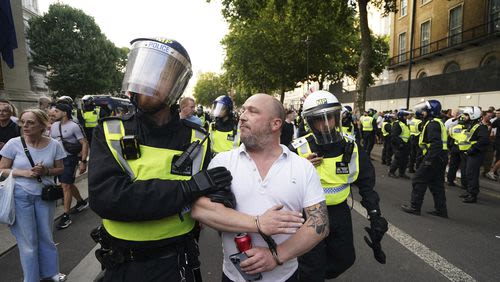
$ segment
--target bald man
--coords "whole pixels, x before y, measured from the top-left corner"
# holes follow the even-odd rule
[[[258,232],[250,233],[253,248],[245,252],[248,258],[238,263],[243,272],[250,275],[262,275],[262,281],[298,281],[298,268],[297,257],[311,249],[329,234],[329,223],[323,190],[319,178],[312,164],[289,150],[286,146],[280,144],[281,127],[284,121],[285,112],[281,103],[270,95],[264,94],[255,94],[246,100],[242,108],[240,119],[241,144],[239,148],[220,153],[211,161],[209,167],[224,166],[230,171],[233,177],[231,189],[236,199],[236,210],[255,217],[255,224],[259,227],[261,223],[259,219],[269,209],[281,209],[299,213],[305,211],[306,222],[298,228],[288,228],[286,233],[271,236],[277,244],[276,248],[270,247]],[[243,281],[242,275],[228,257],[238,252],[234,242],[235,235],[240,232],[226,212],[227,208],[204,198],[200,198],[193,207],[192,216],[196,219],[223,232],[222,235],[224,256],[222,281]]]

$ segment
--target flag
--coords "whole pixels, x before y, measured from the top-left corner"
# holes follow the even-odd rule
[[[0,0],[0,52],[1,56],[6,63],[10,68],[14,68],[14,59],[13,50],[18,47],[17,42],[14,24],[12,13],[11,9],[10,0]]]

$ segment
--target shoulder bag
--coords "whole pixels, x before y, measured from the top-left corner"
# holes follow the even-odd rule
[[[61,122],[59,122],[59,128],[60,136],[64,149],[69,153],[73,155],[77,155],[81,152],[82,148],[82,144],[79,142],[75,143],[71,143],[64,140],[61,127],[62,127]]]
[[[54,201],[63,198],[64,196],[62,187],[57,185],[49,185],[43,187],[41,196],[42,200],[49,201]],[[24,151],[32,167],[36,166],[35,165],[25,141],[23,137],[21,137],[21,139],[24,149]],[[42,181],[41,176],[36,179],[41,183]]]

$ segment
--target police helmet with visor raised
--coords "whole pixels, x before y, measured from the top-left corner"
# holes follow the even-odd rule
[[[304,100],[303,107],[302,116],[308,125],[312,132],[317,144],[321,145],[339,142],[343,139],[342,130],[342,125],[341,116],[342,106],[336,97],[328,91],[321,90],[312,93]]]
[[[131,41],[131,47],[122,86],[122,90],[127,94],[132,96],[136,94],[154,97],[168,106],[174,105],[185,89],[192,75],[192,70],[190,58],[187,52],[181,44],[174,40],[162,38],[139,38]]]

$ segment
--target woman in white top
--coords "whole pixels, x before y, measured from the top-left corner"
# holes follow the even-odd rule
[[[59,273],[58,252],[53,240],[53,232],[55,205],[55,201],[45,201],[41,199],[42,186],[54,185],[54,176],[63,173],[63,159],[66,155],[61,145],[55,140],[43,135],[49,123],[46,113],[38,109],[31,109],[23,111],[18,122],[21,128],[21,137],[11,138],[0,151],[2,158],[0,162],[0,169],[3,175],[8,175],[11,171],[15,180],[15,191],[14,189],[16,220],[10,228],[17,241],[25,282],[39,282],[41,278],[53,281],[66,281],[66,275]],[[24,151],[21,138],[25,139],[26,145],[35,164],[33,168]],[[40,183],[37,179],[42,178]]]

